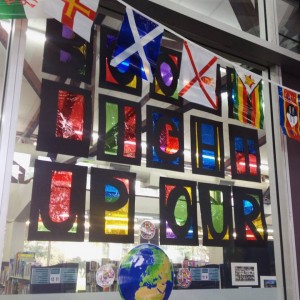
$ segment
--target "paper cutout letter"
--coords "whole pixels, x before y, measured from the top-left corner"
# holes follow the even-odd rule
[[[99,135],[97,153],[97,159],[128,164],[141,165],[141,107],[139,103],[124,100],[104,95],[99,95]]]
[[[222,247],[227,246],[233,243],[233,223],[232,218],[231,195],[231,190],[229,186],[223,186],[219,185],[202,183],[198,183],[199,195],[200,207],[202,223],[203,233],[203,246],[217,246]]]
[[[84,241],[85,202],[86,186],[87,168],[80,166],[54,163],[37,160],[36,159],[32,194],[28,240],[57,241]]]
[[[220,177],[224,177],[224,156],[223,127],[222,123],[202,118],[191,116],[190,124],[191,140],[191,150],[192,172],[196,174],[200,174]]]
[[[198,231],[196,205],[197,205],[196,190],[196,182],[174,179],[161,177],[160,180],[160,243],[167,245],[198,245]]]
[[[147,106],[147,167],[157,168],[184,172],[184,164],[183,149],[184,145],[183,140],[183,115],[180,113],[172,111],[151,106]]]
[[[262,191],[257,189],[253,189],[240,187],[233,187],[234,209],[235,220],[236,234],[236,246],[267,246],[267,228],[264,211],[263,198]]]
[[[91,186],[90,217],[90,226],[89,241],[96,242],[134,243],[134,223],[135,201],[135,184],[136,174],[125,172],[105,169],[91,168]]]

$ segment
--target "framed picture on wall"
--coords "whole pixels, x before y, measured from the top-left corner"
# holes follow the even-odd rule
[[[270,288],[277,287],[277,283],[276,276],[260,276],[260,287],[263,288]]]
[[[231,272],[232,286],[258,286],[258,278],[257,263],[250,263],[236,262],[232,262],[231,265]]]

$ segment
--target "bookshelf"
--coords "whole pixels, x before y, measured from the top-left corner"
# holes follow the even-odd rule
[[[1,267],[0,282],[0,294],[28,294],[30,290],[30,278],[31,270],[32,266],[37,266],[35,259],[35,253],[31,252],[18,252],[13,259],[8,262],[3,262]]]

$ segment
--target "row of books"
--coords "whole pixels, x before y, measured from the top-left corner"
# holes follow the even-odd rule
[[[36,263],[35,257],[35,253],[31,252],[19,252],[8,262],[2,262],[0,278],[1,294],[28,294],[30,290],[30,283],[31,267],[40,265]]]
[[[30,274],[32,266],[36,266],[38,265],[36,262],[35,257],[35,253],[31,252],[18,252],[13,259],[10,260],[10,268],[9,266],[10,272],[10,276],[13,277],[25,279],[30,279]]]

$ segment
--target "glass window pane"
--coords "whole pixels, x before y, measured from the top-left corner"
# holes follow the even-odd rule
[[[48,286],[43,291],[36,285],[29,286],[30,269],[34,266],[41,268],[30,274],[52,270],[52,281],[61,280],[63,267],[70,267],[70,286],[60,286],[63,292],[109,292],[118,291],[118,269],[132,248],[149,243],[158,246],[168,255],[174,270],[174,293],[178,289],[187,289],[191,294],[194,289],[209,289],[232,288],[232,284],[222,275],[220,269],[224,267],[226,272],[230,272],[227,262],[239,260],[247,264],[249,250],[259,265],[259,251],[254,247],[233,247],[236,237],[234,212],[237,208],[229,188],[246,186],[250,189],[259,189],[267,198],[269,187],[269,168],[261,168],[262,175],[259,182],[251,182],[232,178],[230,147],[228,125],[249,128],[250,124],[244,124],[228,117],[228,104],[226,94],[226,67],[233,67],[227,62],[222,62],[221,71],[223,93],[220,100],[224,109],[221,116],[192,107],[181,114],[176,102],[172,104],[137,93],[141,83],[143,93],[149,93],[151,85],[148,81],[140,82],[135,75],[129,74],[131,59],[126,59],[126,68],[114,69],[109,65],[111,46],[93,48],[93,69],[90,85],[86,81],[86,76],[77,72],[87,62],[82,42],[76,39],[68,40],[67,45],[54,39],[45,41],[45,33],[54,34],[47,26],[47,20],[28,20],[28,36],[25,52],[25,64],[17,126],[17,132],[11,183],[6,238],[3,260],[13,275],[5,278],[6,294],[27,292],[38,293],[49,293]],[[64,98],[63,105],[46,119],[53,120],[49,129],[71,151],[85,140],[85,135],[89,135],[88,156],[79,156],[50,151],[37,151],[36,146],[39,131],[41,102],[51,98],[41,93],[42,83],[45,79],[57,84],[63,84],[89,91],[93,96],[91,100],[91,126],[86,130],[84,123],[85,106],[80,102],[78,109],[71,109],[76,101],[76,94]],[[274,265],[273,225],[272,200],[261,204],[260,197],[254,205],[241,197],[242,217],[248,216],[247,235],[265,230],[263,213],[253,216],[259,209],[264,209],[269,236],[267,241],[268,247],[263,248],[264,263],[267,270],[265,276],[276,276]],[[269,165],[266,142],[256,150],[253,140],[237,136],[233,142],[237,170],[244,175],[246,171],[246,160],[250,167],[249,173],[255,176],[259,167],[255,157],[256,152],[261,152],[261,164]],[[39,178],[44,184],[39,193],[32,193],[38,174],[35,162],[40,160],[70,168],[83,167],[87,174],[80,183],[70,171],[54,171],[46,178],[44,171]],[[76,79],[70,78],[72,72],[55,68],[55,75],[42,69],[45,63],[54,68],[70,61],[67,53],[71,48],[80,68],[76,68]],[[147,273],[144,261],[153,262],[160,257],[153,255],[148,261],[143,258],[134,260],[145,271],[142,275],[143,282],[134,286],[156,288],[160,278],[150,278],[153,273]],[[197,192],[198,183],[227,187],[220,190],[213,188],[208,195],[207,224],[200,218],[201,210],[206,208],[201,196]],[[51,233],[51,240],[28,240],[34,212],[37,217],[37,230],[46,234]],[[215,172],[211,175],[193,174],[191,166],[192,146],[197,154],[197,164],[209,173],[222,167],[222,172]],[[100,35],[107,34],[106,26],[97,24],[95,28],[93,46],[104,40]],[[96,159],[99,140],[104,142],[103,152],[110,155],[108,160]],[[41,197],[48,193],[47,204],[37,209],[32,204],[35,197]],[[130,164],[120,158],[120,151],[125,158],[138,158],[138,148],[142,148],[140,163]],[[95,183],[92,169],[112,172],[114,176],[100,176]],[[116,97],[118,101],[101,106],[99,95]],[[153,127],[149,126],[147,113],[148,105],[158,109],[153,114]],[[66,241],[65,233],[71,236],[82,230],[82,241],[74,242],[75,238]],[[57,56],[45,51],[45,43],[54,42]],[[162,178],[177,180],[168,184],[162,198]],[[168,64],[177,67],[179,60],[171,48],[169,58],[177,62]],[[119,24],[118,20],[107,14],[106,24]],[[266,130],[256,128],[259,139],[265,140]],[[149,167],[149,152],[159,167]],[[132,233],[131,242],[114,242],[116,238],[125,239]],[[120,110],[121,100],[134,102],[135,106],[126,105]],[[211,242],[217,241],[222,244],[206,246],[203,235]],[[11,268],[21,261],[26,267],[20,270]],[[189,127],[191,115],[196,117],[194,129]],[[249,24],[248,32],[255,32],[257,24]],[[174,168],[180,164],[183,155],[183,173]],[[167,89],[160,88],[160,97],[167,97]],[[55,36],[61,37],[61,26],[57,24]],[[169,242],[162,243],[161,227],[165,229],[165,239]],[[140,133],[136,123],[140,114],[142,116]],[[70,134],[66,137],[62,132],[65,127],[70,127]],[[160,84],[170,88],[173,83],[162,80]],[[234,13],[234,0],[226,6]],[[191,141],[191,130],[196,132],[195,139]],[[134,174],[133,184],[126,177]],[[175,37],[171,44],[180,47]],[[82,202],[78,200],[83,189],[84,197]],[[162,211],[165,207],[166,219],[162,219]],[[234,296],[238,289],[232,289],[230,293]],[[106,135],[101,137],[99,126]],[[58,103],[46,102],[49,107]],[[95,202],[94,192],[100,198]],[[48,218],[41,217],[46,210]],[[95,231],[93,226],[99,226],[99,232]],[[92,239],[107,238],[96,242]],[[258,11],[252,11],[256,19]],[[86,186],[77,191],[80,184]],[[178,93],[172,90],[171,97]],[[19,277],[27,281],[20,283]],[[107,76],[98,75],[105,71]],[[108,26],[113,33],[114,26]],[[28,80],[28,74],[35,80]],[[143,294],[144,289],[135,292]],[[142,137],[139,143],[138,133]]]

